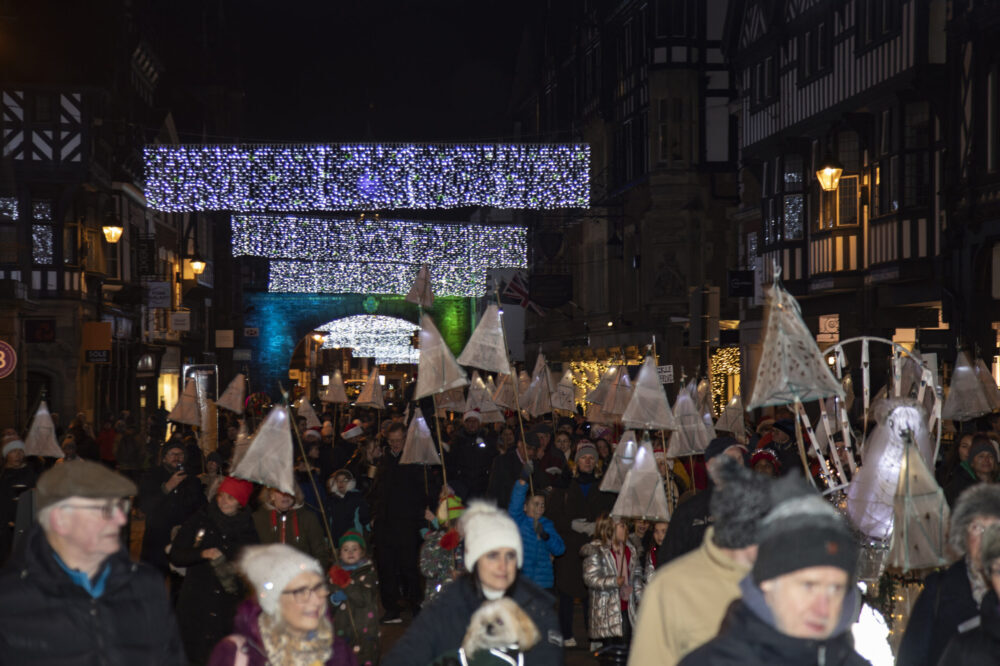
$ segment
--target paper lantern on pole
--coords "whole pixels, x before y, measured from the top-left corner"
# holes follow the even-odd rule
[[[668,457],[674,458],[689,455],[699,455],[703,453],[714,435],[706,426],[703,415],[699,412],[692,394],[693,385],[679,391],[674,407],[673,413],[678,426],[670,437],[668,448]]]
[[[642,519],[653,522],[669,521],[670,517],[662,478],[658,469],[651,446],[644,442],[638,449],[633,466],[627,473],[612,511],[611,515],[617,517]]]
[[[723,411],[715,425],[715,430],[729,433],[736,439],[742,443],[746,443],[747,439],[747,435],[745,423],[745,413],[740,394],[737,393],[729,402]]]
[[[293,464],[293,447],[289,414],[287,408],[279,406],[272,409],[262,423],[242,458],[232,471],[232,476],[275,488],[290,495],[295,495]]]
[[[340,370],[336,370],[330,379],[326,389],[320,397],[321,401],[327,403],[348,403],[349,401],[346,395],[345,387],[343,382],[342,375]]]
[[[910,431],[904,431],[904,448],[898,485],[894,501],[894,525],[887,565],[901,569],[903,573],[914,570],[945,566],[949,563],[946,556],[947,540],[947,530],[950,517],[950,510],[943,492],[913,441]]]
[[[997,411],[1000,407],[1000,390],[995,382],[989,369],[981,358],[977,358],[975,368],[976,375],[980,382],[983,388],[983,392],[992,411]]]
[[[958,354],[952,374],[949,388],[942,411],[941,418],[956,421],[968,421],[991,412],[991,407],[975,370],[970,362],[968,355],[963,351]]]
[[[303,396],[298,402],[296,410],[297,417],[298,416],[306,419],[306,428],[318,428],[323,426],[310,401]]]
[[[479,411],[482,423],[501,423],[505,420],[503,414],[494,402],[483,379],[479,375],[478,371],[473,371],[463,412],[475,410]]]
[[[196,381],[193,379],[188,379],[184,390],[177,403],[168,415],[167,420],[177,423],[200,427],[202,423],[201,415],[198,401]]]
[[[561,413],[574,414],[576,411],[575,394],[575,386],[573,382],[573,374],[571,369],[567,369],[564,373],[559,381],[555,386],[551,396],[551,402],[553,410]]]
[[[382,387],[379,381],[378,366],[372,368],[370,375],[355,403],[358,407],[370,407],[378,409],[385,409]]]
[[[640,445],[633,430],[626,430],[622,434],[613,454],[607,470],[602,477],[600,490],[608,492],[619,492],[623,484],[628,471],[633,467]]]
[[[217,406],[239,414],[243,414],[245,402],[246,382],[245,374],[239,373],[229,383],[217,402]]]
[[[508,374],[498,375],[498,382],[492,397],[495,404],[506,409],[512,410],[516,409],[515,402],[514,389],[512,376]]]
[[[418,272],[414,282],[405,298],[407,302],[413,303],[425,308],[433,307],[434,297],[428,264],[422,264]]]
[[[635,428],[663,430],[674,430],[678,427],[662,385],[659,380],[655,362],[652,356],[647,356],[640,370],[631,392],[631,396],[627,406],[622,415],[621,421],[626,427]]]
[[[421,410],[417,408],[414,412],[407,432],[406,439],[399,463],[407,464],[440,465],[441,460],[435,445],[428,426]]]
[[[496,305],[491,305],[487,308],[458,359],[459,364],[502,374],[511,374],[499,309]]]
[[[627,407],[631,398],[633,387],[626,367],[622,365],[615,377],[614,381],[609,386],[608,391],[602,403],[602,409],[605,413],[615,415],[618,421]]]
[[[425,314],[421,318],[421,329],[419,335],[420,353],[417,382],[414,397],[415,401],[437,393],[468,385],[468,379],[465,371],[459,366],[430,317]]]
[[[553,389],[550,376],[544,355],[540,352],[537,358],[532,378],[528,389],[520,398],[521,405],[533,418],[552,412],[551,396]]]
[[[585,396],[586,401],[593,404],[603,404],[610,388],[617,376],[619,369],[617,365],[611,365],[603,373],[596,387]]]
[[[55,433],[55,426],[45,400],[39,404],[24,442],[24,454],[30,456],[60,458],[64,457],[64,452],[57,441]]]

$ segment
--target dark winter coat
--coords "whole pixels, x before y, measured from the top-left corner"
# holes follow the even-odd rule
[[[387,450],[379,462],[372,494],[374,498],[373,511],[376,522],[375,531],[384,530],[393,525],[418,526],[424,524],[424,512],[426,508],[436,508],[439,488],[431,486],[425,489],[425,480],[423,466],[415,464],[400,465],[398,456]]]
[[[13,469],[4,468],[0,470],[0,563],[4,562],[10,553],[14,538],[19,499],[23,494],[35,487],[37,475],[34,469],[29,465],[25,465],[19,468]]]
[[[576,476],[565,489],[553,489],[548,499],[546,513],[551,518],[556,530],[564,540],[566,552],[554,560],[555,584],[558,591],[573,597],[586,597],[589,593],[583,582],[583,562],[579,555],[581,550],[592,539],[592,534],[585,534],[573,529],[572,524],[574,520],[580,519],[593,524],[600,515],[611,511],[618,496],[614,493],[599,491],[599,480],[595,479],[590,483],[589,492],[585,495],[581,486],[581,476]]]
[[[673,560],[694,550],[701,545],[706,531],[712,522],[710,504],[713,488],[711,484],[707,489],[690,496],[677,506],[670,521],[666,535],[657,555],[657,569]]]
[[[494,459],[490,475],[487,496],[496,501],[498,507],[505,507],[509,504],[511,492],[515,483],[521,476],[524,465],[516,447],[512,447],[510,450]],[[533,465],[531,477],[535,491],[550,487],[548,476],[536,461]]]
[[[347,492],[342,496],[336,493],[330,493],[328,497],[329,515],[332,537],[335,542],[346,532],[350,530],[357,530],[363,534],[368,529],[371,518],[368,503],[363,494],[354,488],[354,481],[352,478]]]
[[[332,551],[326,540],[326,535],[321,522],[314,513],[306,509],[301,505],[297,505],[283,514],[275,510],[271,504],[265,503],[253,515],[253,521],[261,544],[285,543],[318,560],[325,571],[332,562]],[[284,542],[281,541],[282,525],[284,529]]]
[[[145,527],[141,554],[142,560],[155,566],[165,573],[168,569],[168,558],[164,548],[171,543],[171,532],[175,526],[180,525],[190,518],[206,501],[204,490],[198,477],[191,473],[169,493],[164,493],[162,487],[174,472],[161,465],[147,473],[142,480],[139,488],[138,507],[145,513]]]
[[[857,617],[860,601],[858,590],[852,586],[847,593],[839,622],[831,637],[823,641],[797,638],[781,633],[775,626],[773,616],[766,604],[761,591],[748,577],[741,584],[744,596],[730,605],[717,637],[687,655],[680,662],[680,666],[772,666],[785,665],[806,666],[869,666],[869,662],[854,651],[850,629]]]
[[[358,666],[373,666],[379,663],[378,577],[373,564],[368,560],[364,560],[353,568],[342,565],[350,576],[350,583],[345,587],[330,586],[332,591],[330,598],[333,608],[333,624],[335,635],[345,641],[350,645],[359,647],[357,658]]]
[[[177,606],[177,615],[188,658],[197,663],[203,663],[217,642],[232,631],[232,621],[238,605],[245,595],[245,590],[234,564],[243,546],[258,543],[259,539],[250,514],[243,508],[235,516],[226,516],[213,501],[201,509],[182,526],[172,542],[170,560],[176,567],[186,567],[186,575],[180,590]],[[201,557],[202,550],[217,547],[224,557],[211,561]]]
[[[425,666],[444,654],[455,651],[460,647],[472,615],[485,600],[479,587],[472,575],[467,575],[445,587],[437,598],[423,609],[406,632],[383,659],[382,666]],[[531,650],[524,653],[524,666],[549,666],[563,663],[562,637],[559,629],[554,597],[526,579],[519,577],[506,594],[525,611],[541,633],[539,643]]]
[[[130,666],[134,664],[183,666],[187,664],[174,616],[165,593],[162,576],[146,564],[132,562],[124,548],[108,558],[104,564],[111,567],[103,595],[96,599],[72,581],[56,560],[40,526],[36,525],[27,533],[24,546],[0,573],[0,663],[39,666],[89,665]]]
[[[995,592],[991,590],[983,598],[980,613],[980,625],[965,632],[956,634],[949,642],[938,664],[940,666],[950,666],[954,664],[960,664],[964,666],[995,666],[1000,658],[1000,603]]]
[[[490,469],[498,453],[494,439],[481,429],[469,434],[463,426],[451,439],[450,448],[445,457],[449,484],[456,494],[467,502],[473,499],[487,496]]]
[[[968,578],[966,562],[963,558],[945,570],[932,573],[925,578],[924,587],[915,603],[897,654],[897,666],[932,666],[937,664],[948,643],[957,632],[959,625],[977,616],[979,611],[972,595],[971,585]]]
[[[959,464],[955,469],[952,477],[944,488],[945,497],[950,507],[953,508],[959,496],[968,488],[980,482],[967,461]]]
[[[240,604],[233,623],[233,633],[244,638],[243,651],[247,658],[247,666],[268,666],[268,659],[260,633],[258,621],[262,611],[259,605],[254,601],[247,601]],[[232,666],[236,663],[237,651],[236,643],[227,637],[216,644],[206,666]],[[349,645],[342,638],[334,637],[332,654],[323,666],[356,666],[357,662]]]

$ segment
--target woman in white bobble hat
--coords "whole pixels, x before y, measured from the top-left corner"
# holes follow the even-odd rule
[[[472,501],[459,521],[459,530],[464,539],[465,552],[464,563],[468,573],[443,589],[435,599],[423,608],[407,631],[384,658],[380,666],[425,666],[444,654],[455,651],[461,646],[471,615],[486,601],[507,597],[515,601],[534,623],[540,634],[539,643],[523,654],[525,666],[563,664],[562,638],[559,631],[554,597],[518,574],[523,561],[522,544],[519,529],[507,513],[484,501]]]
[[[328,589],[325,577],[318,561],[285,544],[246,546],[237,566],[254,588],[255,596],[241,605],[234,620],[234,633],[216,644],[207,666],[355,666],[356,660],[352,649],[342,638],[335,638],[328,613]]]

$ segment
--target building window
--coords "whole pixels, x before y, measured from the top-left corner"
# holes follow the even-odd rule
[[[860,29],[858,33],[862,46],[869,46],[877,43],[895,32],[899,29],[902,9],[900,0],[862,0],[859,4],[859,17]]]
[[[678,97],[659,100],[657,116],[658,125],[659,161],[673,168],[685,167],[691,159],[691,143],[696,138],[692,136],[690,114],[688,104],[685,98]]]
[[[757,231],[747,234],[747,242],[746,251],[747,255],[746,260],[746,268],[753,270],[756,268],[756,264],[758,253],[758,236]]]
[[[0,263],[7,263],[12,264],[18,262],[18,253],[17,222],[19,214],[18,209],[18,200],[14,197],[1,197],[0,202]]]
[[[839,227],[857,225],[859,220],[859,175],[841,176],[837,191],[827,191],[819,190],[820,203],[819,210],[819,230],[828,230]]]
[[[926,206],[929,202],[931,183],[930,161],[931,119],[928,102],[907,104],[905,109],[903,147],[904,152],[903,177],[903,206]]]
[[[45,265],[50,265],[54,263],[54,238],[51,215],[51,204],[47,201],[34,201],[32,208],[32,259],[34,264]]]
[[[830,69],[832,57],[829,24],[821,21],[818,25],[802,34],[800,40],[799,64],[801,80],[805,81],[823,73]]]
[[[784,161],[784,189],[788,192],[798,192],[802,191],[804,182],[803,173],[803,157],[799,154],[786,154]]]
[[[804,226],[803,222],[804,212],[804,195],[800,194],[786,195],[783,198],[783,213],[784,223],[783,227],[785,240],[800,240],[803,238]]]

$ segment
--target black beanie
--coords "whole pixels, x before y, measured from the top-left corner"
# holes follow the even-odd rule
[[[982,437],[976,437],[973,440],[968,453],[967,460],[970,465],[977,455],[984,452],[989,453],[997,461],[997,452],[992,443],[988,438]]]
[[[760,524],[757,557],[753,570],[753,580],[758,584],[798,570],[816,566],[833,566],[844,570],[853,581],[858,559],[858,548],[843,516],[818,494],[807,486],[804,480],[796,476],[786,476],[774,483],[772,487],[773,508]]]
[[[710,460],[720,455],[733,446],[742,447],[744,446],[733,437],[725,436],[712,439],[704,451],[704,462],[706,463]]]

